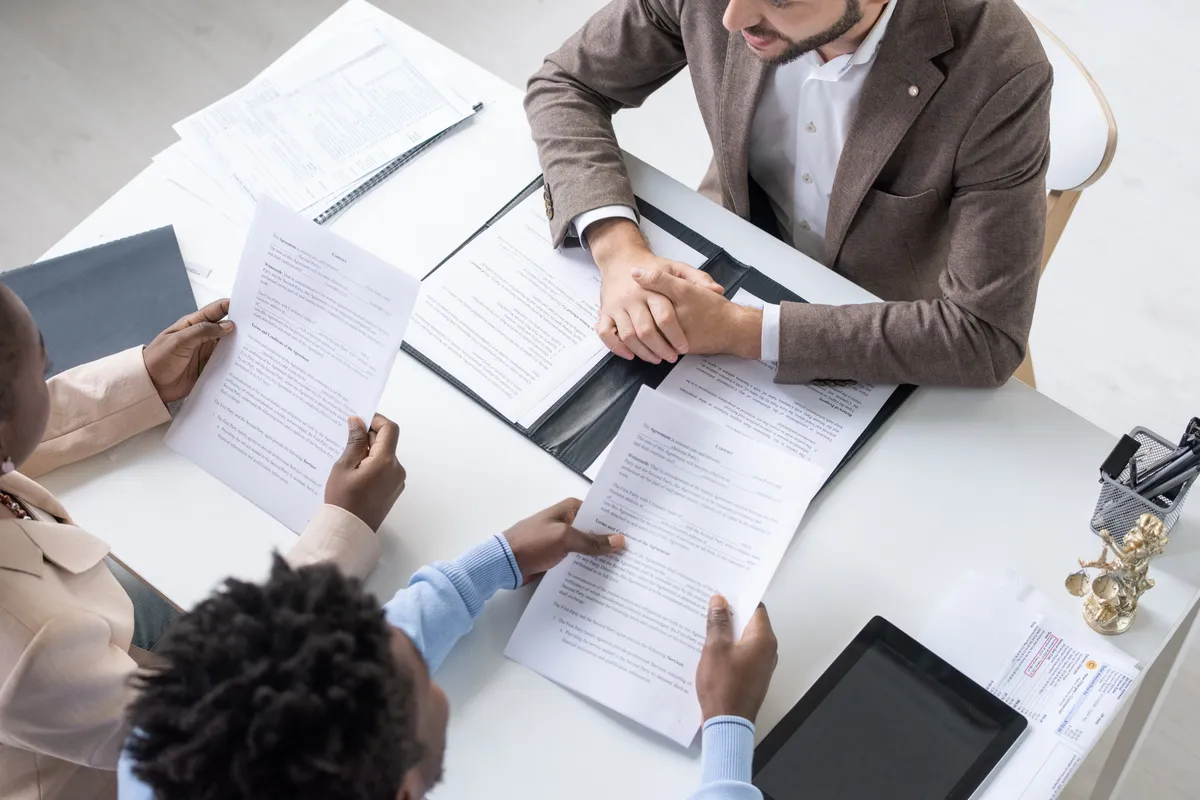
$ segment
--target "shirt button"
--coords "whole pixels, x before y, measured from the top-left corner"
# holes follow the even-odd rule
[[[810,133],[815,133],[817,129],[814,123],[810,121],[805,127],[805,130]]]
[[[919,87],[915,85],[911,85],[908,89],[908,94],[912,97],[917,97],[920,91]]]
[[[802,220],[799,224],[799,227],[803,230],[807,231],[811,230],[810,224],[806,221]]]
[[[811,174],[805,172],[802,176],[802,181],[807,184],[811,184],[813,181]]]

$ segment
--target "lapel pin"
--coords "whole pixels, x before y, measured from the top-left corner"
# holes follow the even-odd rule
[[[914,98],[918,96],[920,91],[919,87],[915,84],[909,86],[908,91],[909,96]]]

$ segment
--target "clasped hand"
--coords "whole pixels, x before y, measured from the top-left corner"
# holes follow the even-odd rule
[[[729,353],[748,358],[758,358],[761,350],[761,311],[732,304],[724,296],[724,289],[707,274],[686,264],[659,257],[650,250],[636,225],[627,219],[609,219],[591,225],[586,232],[594,259],[602,274],[601,308],[595,332],[614,354],[631,361],[634,357],[656,364],[664,360],[674,363],[684,353],[710,354]]]

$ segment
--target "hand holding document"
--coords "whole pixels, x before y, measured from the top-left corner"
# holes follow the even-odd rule
[[[627,550],[612,557],[573,556],[544,577],[506,648],[506,656],[687,746],[702,722],[693,679],[704,642],[707,604],[712,593],[724,593],[734,611],[735,637],[740,635],[763,594],[825,473],[820,468],[735,432],[644,387],[613,444],[610,455],[576,517],[575,526],[588,533],[624,533]]]
[[[1030,729],[998,771],[975,797],[979,800],[1054,800],[1113,718],[1136,681],[1138,671],[1135,660],[1103,640],[1079,620],[1065,621],[1049,618],[1041,610],[1048,605],[1045,597],[1019,582],[971,574],[962,579],[922,636],[923,642],[951,664],[1027,717]]]
[[[298,533],[303,530],[321,503],[326,477],[345,446],[348,416],[371,420],[401,343],[419,288],[419,281],[264,197],[248,237],[231,299],[229,317],[238,328],[220,345],[166,436],[165,442]]]

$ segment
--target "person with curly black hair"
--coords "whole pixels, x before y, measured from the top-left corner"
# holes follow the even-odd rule
[[[108,543],[88,532],[36,477],[91,456],[171,419],[170,406],[189,395],[220,341],[237,332],[228,318],[228,299],[216,301],[174,323],[145,347],[137,347],[52,376],[44,340],[28,308],[10,288],[0,282],[0,798],[14,800],[111,800],[117,790],[115,770],[127,736],[125,710],[133,695],[130,677],[159,661],[153,650],[176,614],[152,588],[110,556]],[[404,487],[406,473],[396,457],[397,426],[378,414],[369,429],[360,418],[348,419],[348,443],[325,484],[325,499],[285,557],[295,566],[331,561],[350,574],[366,575],[380,556],[377,531]],[[131,517],[144,513],[136,494],[122,498]],[[211,525],[223,525],[220,507],[213,507]],[[93,324],[109,324],[100,308]],[[170,534],[170,517],[161,520],[164,535]]]
[[[522,521],[452,561],[422,567],[382,610],[359,582],[326,565],[292,568],[277,557],[269,579],[260,585],[233,579],[179,619],[157,649],[170,666],[142,677],[128,717],[133,731],[118,770],[121,800],[271,800],[419,800],[441,777],[449,714],[448,699],[431,676],[497,590],[515,589],[555,566],[573,552],[603,557],[624,548],[624,536],[586,534],[571,526],[581,502],[569,498]]]

